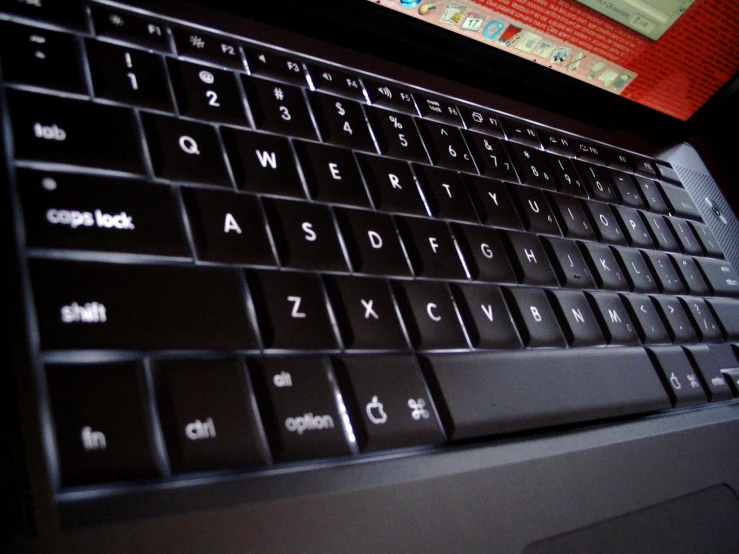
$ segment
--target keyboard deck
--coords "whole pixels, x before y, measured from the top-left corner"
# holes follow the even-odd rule
[[[212,29],[182,25],[152,13],[95,2],[73,9],[19,2],[4,5],[0,18],[1,102],[18,246],[30,317],[29,342],[37,376],[39,412],[49,415],[48,468],[59,491],[121,481],[147,483],[186,479],[209,472],[267,470],[289,464],[340,463],[379,451],[423,455],[436,446],[664,411],[733,400],[739,393],[739,364],[732,341],[739,340],[739,279],[674,170],[668,164],[440,94]]]

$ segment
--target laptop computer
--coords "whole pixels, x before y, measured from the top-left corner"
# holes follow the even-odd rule
[[[0,66],[6,342],[3,381],[3,503],[10,515],[2,540],[16,552],[736,552],[739,545],[739,411],[739,276],[739,223],[728,200],[734,184],[730,137],[715,134],[736,110],[738,8],[713,0],[336,2],[230,6],[219,3],[6,0],[0,6]]]

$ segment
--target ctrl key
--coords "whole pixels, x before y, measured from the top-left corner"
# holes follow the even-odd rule
[[[138,362],[103,364],[47,365],[47,380],[61,469],[62,486],[80,485],[113,481],[157,477],[160,473],[155,459],[144,396],[142,369]]]

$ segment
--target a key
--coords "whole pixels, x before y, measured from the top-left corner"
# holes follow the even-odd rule
[[[401,158],[407,160],[428,163],[429,159],[415,125],[412,117],[396,112],[367,107],[365,111],[377,141],[380,153],[393,157]]]
[[[450,171],[416,164],[412,167],[418,179],[431,212],[435,217],[477,223],[478,219],[464,184],[457,173]]]
[[[671,256],[679,270],[682,277],[683,281],[687,287],[690,294],[698,296],[709,295],[710,290],[701,273],[694,259],[688,256],[673,254]]]
[[[631,175],[618,171],[611,171],[611,175],[614,183],[622,200],[624,205],[633,208],[644,209],[645,207],[644,202],[637,190]]]
[[[637,248],[654,248],[654,243],[650,234],[643,220],[640,216],[640,212],[632,208],[619,206],[614,209],[620,217],[623,224],[622,226],[625,230],[625,233],[629,240],[630,245]]]
[[[622,245],[626,245],[626,240],[614,213],[611,210],[609,205],[597,201],[585,200],[584,204],[590,215],[592,223],[600,241],[612,244]]]
[[[631,291],[643,293],[654,293],[658,292],[658,285],[650,270],[646,260],[642,255],[640,251],[636,250],[619,247],[614,248],[621,260],[623,269],[631,285]]]
[[[574,140],[559,134],[546,131],[540,131],[539,134],[543,146],[545,150],[552,153],[570,157],[574,157],[575,153],[575,144]]]
[[[187,62],[177,61],[169,58],[168,65],[176,98],[181,113],[188,116],[237,125],[246,125],[246,119],[242,102],[234,75],[229,72]]]
[[[142,114],[142,120],[154,170],[157,176],[169,179],[207,183],[229,188],[232,186],[227,173],[215,128],[209,125],[169,117],[150,114]]]
[[[536,128],[522,121],[500,117],[499,119],[509,140],[515,142],[529,146],[537,149],[541,148],[541,143]]]
[[[157,477],[161,472],[157,465],[150,435],[144,392],[145,385],[140,364],[135,361],[103,364],[47,365],[46,378],[53,416],[55,436],[61,468],[62,486],[68,486],[131,479],[143,479]]]
[[[314,357],[280,357],[276,358],[248,358],[247,363],[254,383],[257,400],[274,457],[277,462],[346,455],[350,453],[334,391],[329,379],[327,359]]]
[[[354,270],[358,272],[381,275],[400,276],[410,276],[411,272],[399,240],[391,215],[375,212],[345,209],[337,209],[335,213]]]
[[[519,282],[530,285],[557,286],[557,278],[539,239],[536,235],[512,231],[508,231],[501,234],[512,255],[508,257],[512,260]]]
[[[659,249],[674,252],[679,252],[680,248],[673,234],[663,216],[646,212],[642,212],[642,216],[647,223],[653,236],[657,241],[657,245]]]
[[[366,91],[372,105],[383,107],[413,115],[419,115],[412,96],[408,90],[392,85],[366,78],[362,79]]]
[[[655,165],[661,179],[677,184],[681,184],[680,178],[677,173],[669,163],[665,162],[657,162]]]
[[[246,274],[265,348],[284,349],[337,349],[338,345],[328,313],[319,277],[314,274],[277,271],[251,271]]]
[[[578,160],[604,165],[606,161],[607,155],[606,150],[599,146],[583,141],[575,139],[574,142],[574,146],[575,154]]]
[[[75,37],[71,35],[7,22],[0,22],[0,58],[2,59],[4,80],[9,83],[19,83],[82,94],[87,93],[81,68],[79,46]]]
[[[657,178],[657,173],[655,164],[651,161],[643,159],[635,159],[635,165],[637,173],[651,178]]]
[[[554,202],[556,209],[555,214],[564,233],[569,238],[576,238],[590,240],[594,240],[595,235],[591,225],[579,201],[571,196],[557,193],[551,193],[550,197]]]
[[[320,66],[310,63],[306,64],[314,86],[316,90],[346,97],[361,102],[366,102],[363,88],[358,77],[350,73],[332,67]]]
[[[695,234],[699,239],[705,251],[708,256],[722,258],[723,256],[723,251],[710,228],[705,223],[689,222]]]
[[[517,230],[522,230],[523,226],[513,203],[509,195],[509,188],[503,183],[491,179],[469,176],[465,176],[471,198],[482,223],[489,225]]]
[[[609,167],[619,171],[631,173],[635,172],[635,165],[634,161],[630,156],[621,152],[611,151],[607,153],[607,163]]]
[[[547,154],[534,148],[517,144],[510,144],[508,145],[513,154],[514,162],[522,182],[526,184],[551,190],[556,190],[556,185]]]
[[[254,47],[242,45],[249,69],[251,74],[257,76],[276,80],[299,86],[306,86],[307,82],[302,68],[302,64],[299,59],[294,57],[276,53],[270,50]]]
[[[561,236],[561,232],[546,198],[543,192],[532,187],[520,186],[509,186],[512,198],[517,202],[518,210],[522,217],[526,230],[532,233],[538,233]]]
[[[86,43],[94,91],[98,97],[160,110],[173,111],[163,61],[159,55],[147,53],[134,48],[128,48],[88,39]]]
[[[695,258],[697,263],[710,286],[715,296],[726,296],[739,297],[739,277],[734,269],[729,262],[712,259],[702,258]]]
[[[405,162],[375,156],[359,155],[358,159],[376,208],[383,210],[402,213],[421,215],[427,215],[425,208],[409,166]]]
[[[348,403],[349,414],[353,422],[360,450],[369,451],[443,442],[445,437],[439,426],[433,405],[415,359],[410,356],[395,355],[391,356],[350,356],[334,359],[334,365],[338,381],[347,397],[352,400]]]
[[[180,217],[180,210],[171,189],[139,181],[106,178],[84,175],[19,169],[17,173],[26,229],[26,241],[29,246],[39,247],[172,256],[192,258],[183,232]]]
[[[255,125],[259,129],[303,138],[316,139],[316,135],[303,94],[302,89],[294,86],[267,80],[242,76],[245,91],[248,99]]]
[[[612,182],[611,176],[608,170],[602,167],[576,161],[578,171],[590,189],[592,198],[609,203],[618,203],[619,200]]]
[[[707,398],[693,367],[687,358],[685,353],[679,346],[651,347],[647,349],[652,359],[661,372],[663,383],[670,396],[672,402],[675,407],[681,407],[705,403]]]
[[[643,343],[654,344],[669,344],[671,341],[668,333],[664,326],[657,310],[650,297],[643,295],[632,294],[620,296],[629,310],[632,320],[638,324],[637,328],[640,338]]]
[[[407,349],[407,344],[399,323],[388,283],[382,279],[329,276],[325,280],[327,289],[342,336],[345,347],[353,349],[371,349],[394,350]]]
[[[407,251],[411,264],[416,275],[449,279],[465,279],[465,273],[448,227],[445,222],[436,220],[416,218],[396,217],[396,222]]]
[[[662,183],[661,188],[663,193],[670,206],[670,213],[677,216],[702,221],[701,215],[689,194],[685,189],[672,185]]]
[[[457,316],[449,289],[444,283],[429,281],[420,281],[398,281],[394,283],[394,289],[413,347],[420,350],[467,348],[468,346]]]
[[[2,4],[3,10],[16,15],[45,23],[50,23],[81,32],[87,31],[87,24],[84,10],[82,4],[79,0],[73,0],[69,2],[17,1],[6,2]]]
[[[574,241],[551,238],[544,238],[543,243],[550,253],[550,257],[554,260],[554,266],[562,286],[574,288],[595,288],[595,284],[580,250]]]
[[[321,201],[365,207],[370,207],[370,201],[362,179],[351,151],[341,148],[299,141],[295,141],[295,146],[311,196]]]
[[[472,278],[476,280],[500,283],[517,283],[516,277],[511,267],[503,245],[496,230],[488,227],[467,225],[454,225],[453,228],[455,236],[463,253]]]
[[[637,176],[633,176],[641,192],[647,203],[649,210],[662,214],[667,214],[669,210],[656,182],[648,178]]]
[[[172,27],[172,33],[178,53],[182,56],[214,63],[218,65],[243,71],[244,67],[237,43],[219,36],[203,33],[197,30],[177,27]]]
[[[298,173],[293,152],[287,139],[277,136],[223,128],[221,132],[238,188],[249,191],[301,198],[305,198],[305,192]]]
[[[108,37],[138,45],[143,47],[170,53],[171,49],[165,26],[161,22],[129,12],[98,4],[92,4],[90,7],[97,36]]]
[[[692,229],[689,224],[688,221],[672,217],[665,217],[666,220],[677,238],[683,252],[692,255],[703,255],[703,250],[700,243],[695,236]]]
[[[600,313],[601,319],[605,324],[603,330],[606,338],[609,344],[636,345],[640,344],[640,340],[628,314],[621,300],[618,295],[611,293],[599,292],[585,293],[590,301],[592,307]]]
[[[684,346],[683,348],[694,367],[701,378],[705,389],[708,393],[709,401],[712,402],[731,400],[733,397],[731,389],[721,373],[721,368],[728,367],[722,363],[728,359],[729,364],[736,364],[736,359],[730,351],[728,352],[724,349],[726,345],[716,345],[713,347],[704,345]],[[725,351],[726,357],[720,354]]]
[[[465,284],[461,285],[453,284],[452,289],[472,343],[475,348],[518,348],[522,345],[513,323],[500,289],[495,286]]]
[[[590,196],[580,177],[575,169],[571,160],[558,156],[554,156],[550,155],[550,159],[556,182],[559,184],[559,191],[571,195],[588,199]]]
[[[678,298],[663,296],[654,296],[653,299],[660,309],[666,326],[671,335],[672,342],[679,344],[686,343],[697,342],[698,338],[697,334],[683,307]]]
[[[359,104],[353,101],[317,93],[310,93],[309,98],[321,135],[325,142],[343,147],[376,153],[375,145],[370,135],[368,126],[361,108]]]
[[[544,290],[533,288],[514,288],[505,289],[509,305],[515,322],[525,345],[530,347],[565,346],[565,341],[554,313]]]
[[[275,261],[265,229],[265,222],[256,196],[225,191],[194,188],[183,188],[182,193],[199,259],[216,262],[242,264],[275,265]]]
[[[445,168],[477,174],[477,170],[470,154],[459,130],[455,127],[429,121],[417,120],[418,125],[433,164]]]
[[[727,340],[735,340],[739,339],[739,302],[730,299],[722,298],[712,298],[707,301],[720,324],[723,330]]]
[[[429,120],[458,127],[462,126],[462,120],[457,106],[448,102],[429,97],[421,94],[416,94],[415,99],[422,117]]]
[[[587,262],[591,261],[591,272],[595,278],[598,288],[603,289],[617,291],[628,291],[629,287],[628,283],[618,263],[611,250],[608,246],[596,244],[588,243],[584,245],[584,249],[590,256],[584,256]]]
[[[666,294],[682,294],[686,292],[676,269],[667,254],[658,252],[647,251],[643,253],[648,259],[657,277],[659,286],[661,291]]]
[[[305,269],[318,269],[338,271],[347,271],[347,266],[340,245],[337,232],[329,209],[323,205],[284,200],[264,199],[264,205],[280,261],[284,266]]]
[[[18,159],[35,160],[138,173],[144,173],[145,169],[142,160],[137,126],[131,110],[8,89],[7,95],[13,131],[15,154]]]
[[[557,310],[568,344],[573,347],[584,346],[604,345],[605,341],[596,317],[582,292],[557,290],[550,293],[555,300],[553,304]]]
[[[126,265],[34,259],[30,261],[31,276],[43,350],[86,349],[136,350],[177,349],[251,349],[257,346],[247,314],[242,292],[242,281],[236,271],[228,269],[178,266]]]
[[[498,139],[472,132],[464,132],[465,136],[474,160],[481,174],[485,176],[517,183],[518,178],[501,141]]]
[[[505,139],[505,135],[497,115],[486,110],[476,108],[472,108],[464,106],[457,106],[464,122],[466,128],[486,135]]]
[[[711,342],[722,341],[723,337],[719,326],[704,300],[699,298],[691,297],[680,297],[683,306],[691,317],[700,336],[702,342]]]
[[[156,362],[161,406],[159,413],[173,471],[177,473],[243,467],[267,462],[256,427],[256,417],[249,398],[243,363],[236,359],[210,360],[161,360]]]

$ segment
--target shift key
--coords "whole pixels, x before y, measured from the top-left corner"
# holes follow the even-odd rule
[[[243,286],[239,272],[230,269],[177,266],[110,264],[33,259],[29,263],[42,350],[95,349],[134,349],[138,350],[161,349],[253,349],[257,346],[247,314],[242,291]]]

